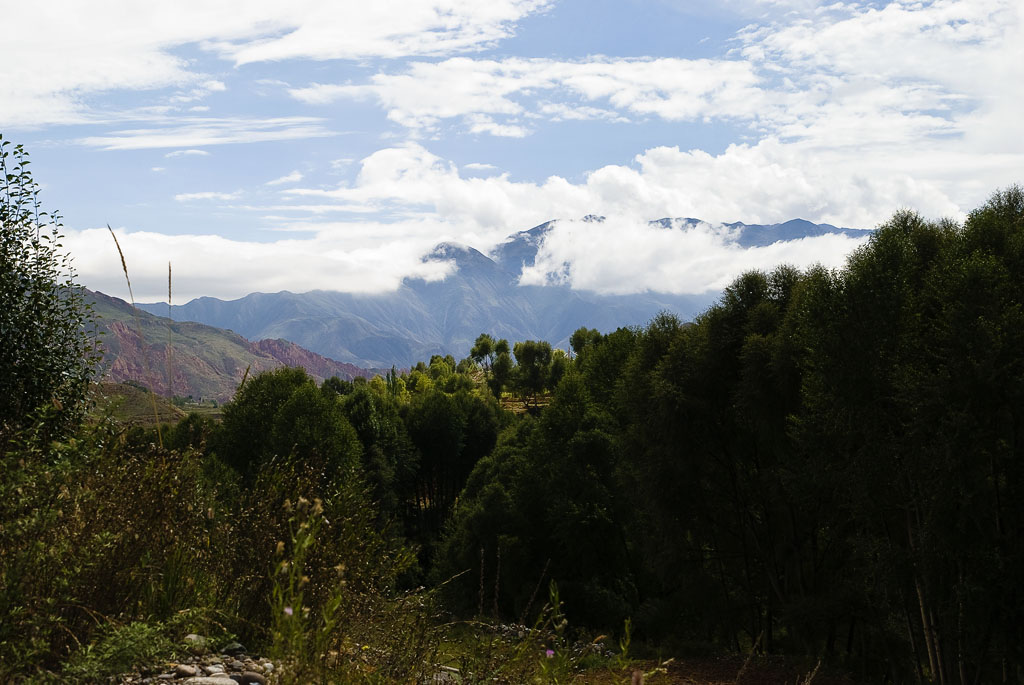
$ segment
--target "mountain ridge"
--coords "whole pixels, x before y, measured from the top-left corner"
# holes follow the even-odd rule
[[[456,271],[441,281],[405,278],[395,291],[370,295],[321,290],[306,292],[253,293],[234,300],[203,297],[171,308],[171,318],[177,321],[195,321],[234,331],[252,340],[283,338],[326,357],[345,360],[361,367],[408,367],[437,353],[465,357],[477,336],[483,332],[511,340],[539,339],[567,348],[569,336],[581,325],[606,331],[623,326],[643,325],[664,310],[686,319],[693,318],[718,299],[718,290],[689,296],[648,291],[629,295],[606,295],[562,285],[519,285],[522,268],[533,265],[546,235],[557,222],[549,221],[511,235],[487,255],[470,246],[451,242],[438,243],[423,259],[455,261]],[[727,224],[739,244],[747,247],[831,233],[863,235],[864,231],[795,219],[781,224]],[[695,219],[660,219],[649,223],[672,231],[704,223]],[[142,309],[159,314],[167,311],[167,303],[139,304]],[[582,220],[599,223],[605,218],[591,215]]]

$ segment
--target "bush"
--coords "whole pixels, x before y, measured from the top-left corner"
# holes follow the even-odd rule
[[[41,439],[47,428],[22,431],[0,446],[0,682],[6,677],[55,668],[73,651],[97,638],[99,626],[168,619],[184,608],[215,605],[224,581],[216,555],[227,543],[228,526],[218,513],[211,484],[204,478],[201,456],[193,452],[171,453],[154,447],[128,448],[122,443],[123,433],[103,424],[55,444]]]

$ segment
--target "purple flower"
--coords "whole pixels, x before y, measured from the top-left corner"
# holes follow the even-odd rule
[[[293,616],[293,611],[292,607],[288,606],[284,607],[284,613],[289,616]]]
[[[553,649],[547,649],[545,653],[547,658],[553,658],[555,653]]]

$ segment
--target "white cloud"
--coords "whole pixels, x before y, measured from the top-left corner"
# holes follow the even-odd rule
[[[195,70],[192,62],[173,53],[179,47],[194,44],[236,64],[303,58],[316,60],[449,54],[479,49],[512,34],[517,20],[546,8],[548,0],[428,0],[411,4],[398,0],[381,0],[371,3],[328,3],[306,0],[285,3],[260,0],[238,3],[180,0],[173,3],[139,3],[132,0],[110,0],[96,4],[66,0],[48,3],[45,11],[33,3],[6,3],[4,9],[5,34],[0,44],[0,127],[82,123],[96,118],[86,101],[93,94],[116,90],[139,90],[172,87],[183,88],[180,102],[201,97],[225,85]]]
[[[512,123],[508,123],[504,124],[496,122],[492,117],[484,114],[471,114],[466,117],[469,124],[469,133],[486,133],[500,137],[523,138],[531,132],[528,128]]]
[[[722,289],[743,272],[752,269],[769,270],[780,264],[789,264],[802,268],[819,263],[829,267],[839,267],[851,251],[867,239],[828,235],[778,243],[763,247],[744,248],[736,243],[734,232],[727,227],[702,223],[694,227],[676,226],[666,229],[631,219],[610,217],[601,222],[558,221],[541,243],[534,266],[524,269],[520,283],[531,285],[556,283],[607,294],[626,294],[651,291],[697,294]]]
[[[200,100],[214,92],[222,92],[227,90],[227,86],[222,81],[210,79],[199,83],[193,87],[172,97],[170,101],[177,104],[182,104]]]
[[[388,110],[388,118],[410,128],[432,128],[442,119],[463,118],[471,132],[487,132],[495,135],[522,137],[529,130],[514,123],[495,121],[494,117],[516,117],[528,112],[542,114],[554,120],[600,118],[626,121],[625,113],[635,116],[654,115],[670,121],[693,120],[706,116],[727,117],[755,117],[764,98],[751,65],[743,61],[663,58],[615,59],[595,56],[582,61],[560,61],[541,59],[476,60],[460,57],[437,63],[415,62],[403,74],[376,74],[369,85],[316,84],[288,90],[293,97],[308,104],[327,104],[342,99],[373,98]],[[530,101],[538,92],[570,96],[578,101],[544,102],[534,108]],[[603,102],[616,109],[599,108],[583,103]]]
[[[780,75],[786,108],[773,111],[770,116],[778,134],[834,145],[933,137],[937,135],[974,137],[988,128],[988,117],[1019,110],[1024,68],[1024,6],[1011,0],[936,0],[932,2],[893,2],[880,9],[841,3],[825,6],[796,20],[747,27],[738,37],[741,53],[760,70]],[[1003,138],[1020,149],[1021,135]]]
[[[265,185],[272,186],[298,182],[304,178],[303,174],[297,170],[295,170],[287,174],[276,179],[266,182]]]
[[[175,301],[181,301],[211,295],[227,298],[240,297],[251,292],[304,291],[324,289],[358,292],[378,292],[394,290],[405,275],[435,280],[450,272],[451,264],[433,261],[424,262],[419,258],[426,250],[423,239],[409,240],[408,235],[428,235],[437,229],[410,225],[392,233],[391,237],[360,245],[344,238],[318,236],[313,239],[289,239],[263,243],[228,239],[214,235],[168,235],[152,232],[116,230],[126,261],[137,301],[157,301],[166,299],[166,267],[168,260],[173,264]],[[118,254],[106,229],[66,230],[65,244],[75,256],[75,265],[80,281],[87,287],[117,296],[127,296]],[[367,232],[379,238],[384,232],[367,228]]]
[[[437,130],[441,121],[456,120],[469,132],[521,137],[537,128],[536,122],[592,119],[635,121],[654,116],[666,121],[732,122],[747,127],[753,140],[773,136],[786,141],[804,141],[831,148],[864,146],[962,138],[973,144],[1024,150],[1024,135],[1003,136],[1004,125],[1018,121],[1024,78],[1024,5],[1013,0],[934,0],[930,2],[894,2],[880,9],[853,3],[820,4],[801,0],[737,0],[734,5],[771,10],[736,36],[732,53],[719,59],[587,57],[581,60],[452,58],[438,62],[413,62],[395,71],[375,74],[368,83],[312,84],[288,92],[303,103],[324,105],[347,99],[370,99],[386,110],[389,119],[417,133]]]
[[[515,22],[527,15],[547,8],[549,0],[493,0],[483,3],[472,0],[434,0],[409,4],[400,0],[380,0],[363,4],[304,2],[292,3],[263,19],[277,22],[276,32],[266,31],[263,38],[230,42],[210,41],[209,46],[239,64],[297,58],[326,59],[354,59],[372,56],[397,57],[416,55],[440,55],[479,49],[512,34]]]
[[[517,19],[547,7],[542,0],[435,0],[398,12],[394,0],[353,8],[302,0],[286,5],[259,0],[233,8],[193,0],[168,6],[121,1],[84,9],[71,2],[44,22],[37,8],[12,7],[4,19],[19,28],[0,44],[7,69],[0,73],[0,124],[38,125],[99,120],[94,94],[121,89],[173,88],[159,104],[106,118],[145,121],[78,141],[102,149],[169,148],[168,157],[201,152],[193,146],[332,136],[326,118],[173,118],[168,100],[207,96],[243,70],[201,74],[198,61],[177,56],[194,47],[238,64],[276,60],[424,56],[438,59],[388,62],[387,72],[345,84],[316,83],[289,91],[298,102],[317,106],[359,98],[378,105],[412,137],[447,136],[451,130],[502,137],[524,137],[554,121],[651,122],[707,124],[717,150],[664,146],[643,150],[628,164],[597,165],[579,178],[516,179],[507,173],[476,173],[522,166],[515,156],[459,165],[411,142],[367,155],[355,180],[325,191],[314,178],[266,206],[233,206],[233,210],[263,213],[264,229],[316,234],[314,239],[275,242],[293,273],[278,275],[265,244],[194,237],[225,260],[237,250],[265,271],[231,266],[207,279],[197,269],[193,277],[221,296],[277,287],[386,288],[404,273],[417,273],[419,255],[439,239],[453,239],[485,249],[511,233],[551,219],[603,214],[612,218],[600,229],[564,222],[549,240],[533,278],[549,277],[567,259],[573,284],[590,288],[646,287],[657,281],[688,292],[720,281],[729,266],[762,265],[775,258],[803,264],[815,254],[834,258],[850,247],[845,239],[817,239],[752,251],[740,250],[714,225],[678,234],[651,234],[645,222],[657,217],[694,216],[709,221],[775,222],[797,217],[849,226],[872,227],[900,207],[913,207],[928,216],[961,216],[995,188],[1020,181],[1024,162],[1024,24],[1019,0],[900,0],[884,7],[805,0],[729,0],[731,7],[758,20],[735,37],[733,51],[714,60],[600,56],[572,60],[450,57],[492,44],[514,30]],[[178,247],[178,238],[135,235],[150,250],[168,249],[186,261],[195,248]],[[183,193],[184,201],[237,199],[239,193]],[[348,157],[331,163],[337,178],[348,171]],[[494,141],[478,149],[513,149],[512,141]],[[356,263],[357,255],[383,271],[375,276]],[[724,122],[741,129],[744,138],[715,127]],[[400,257],[385,266],[385,241]],[[333,156],[352,155],[355,147],[330,152]],[[736,142],[722,149],[723,135]],[[602,250],[598,238],[617,248]]]
[[[549,219],[601,214],[610,218],[603,224],[562,221],[545,242],[536,266],[524,275],[524,282],[541,282],[560,275],[575,287],[608,292],[634,292],[648,288],[691,293],[719,287],[744,270],[788,262],[801,266],[820,261],[835,266],[857,241],[835,235],[752,249],[739,248],[723,228],[710,224],[688,230],[660,231],[647,226],[648,219],[694,216],[712,222],[735,221],[772,223],[797,217],[856,227],[872,227],[902,206],[914,207],[927,216],[959,215],[960,207],[935,183],[918,179],[943,151],[923,151],[906,173],[897,149],[890,156],[849,166],[849,160],[769,139],[754,145],[735,145],[718,155],[663,146],[645,151],[630,166],[610,165],[596,169],[576,183],[554,175],[541,183],[515,182],[506,174],[464,178],[455,165],[412,143],[379,151],[364,159],[354,183],[333,189],[289,189],[285,196],[319,203],[240,207],[258,212],[306,212],[311,218],[270,218],[266,229],[314,236],[261,244],[208,236],[168,236],[132,232],[130,244],[139,245],[133,273],[160,274],[147,255],[173,260],[179,281],[188,284],[178,291],[232,298],[252,291],[325,289],[370,292],[392,289],[407,275],[443,276],[447,267],[421,264],[420,257],[442,239],[462,242],[486,250],[510,234]],[[105,246],[93,249],[87,242],[72,242],[69,249],[80,257],[76,265],[85,284],[102,289],[117,286]],[[181,201],[234,200],[240,193],[203,192],[179,195]],[[363,212],[363,219],[324,221],[321,217],[334,212]],[[146,283],[154,299],[163,289],[159,278],[142,275]]]
[[[656,147],[636,156],[635,166],[608,165],[590,172],[580,184],[554,175],[541,183],[515,182],[507,174],[485,177],[462,177],[455,166],[414,143],[378,151],[364,159],[355,183],[331,190],[293,189],[286,192],[295,197],[313,197],[390,212],[421,213],[426,210],[451,223],[472,225],[497,240],[511,232],[551,219],[579,217],[589,214],[628,216],[642,222],[653,218],[690,216],[716,222],[738,221],[772,223],[800,216],[807,219],[857,227],[871,227],[888,217],[897,207],[912,206],[929,216],[959,215],[960,207],[939,187],[945,184],[922,180],[924,168],[935,162],[924,155],[909,165],[899,159],[906,151],[896,148],[890,156],[853,163],[845,157],[767,139],[755,145],[734,145],[718,156],[698,150],[684,151],[674,147]]]
[[[243,118],[238,119],[189,117],[167,122],[164,127],[145,128],[114,131],[105,135],[84,137],[77,142],[83,145],[110,150],[142,149],[274,141],[333,136],[335,133],[325,128],[321,118],[293,116],[263,119]]]
[[[169,152],[164,155],[167,158],[171,158],[185,156],[208,156],[211,154],[207,151],[198,149],[184,149],[182,150],[177,150]]]
[[[228,201],[238,199],[242,195],[241,191],[237,191],[229,193],[212,191],[202,191],[204,192],[183,193],[174,195],[174,199],[179,202],[191,202],[199,200],[217,200]]]

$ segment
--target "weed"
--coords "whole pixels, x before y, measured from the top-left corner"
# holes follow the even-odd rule
[[[145,668],[174,657],[176,645],[170,638],[165,627],[161,624],[138,621],[125,625],[105,624],[96,641],[83,647],[73,654],[64,672],[65,677],[85,683],[94,682],[131,671]]]

